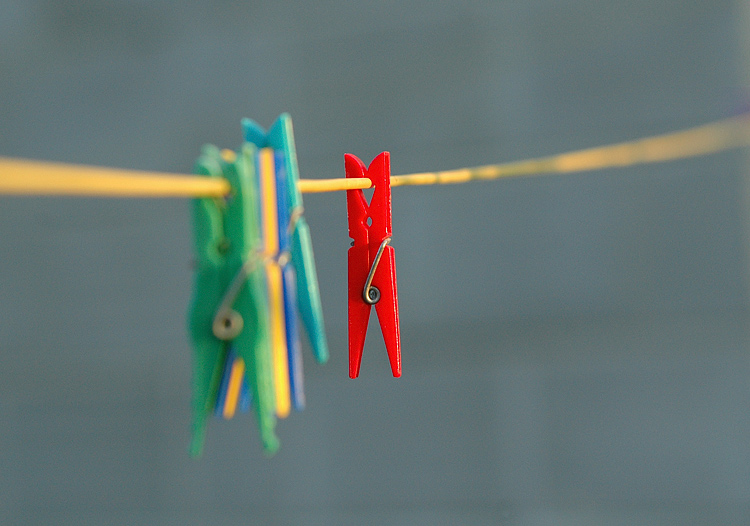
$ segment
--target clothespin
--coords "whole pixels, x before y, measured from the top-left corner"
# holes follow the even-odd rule
[[[291,222],[291,213],[290,198],[288,189],[285,156],[283,151],[275,151],[276,185],[276,191],[278,208],[279,264],[282,271],[284,315],[286,323],[286,336],[288,352],[289,382],[291,401],[295,410],[300,411],[304,409],[305,404],[303,363],[297,316],[297,305],[296,274],[291,263],[291,236],[290,227],[294,227]]]
[[[284,418],[289,414],[291,405],[288,354],[282,270],[279,260],[288,258],[281,254],[279,248],[279,232],[278,209],[275,157],[273,149],[264,146],[258,153],[258,167],[261,208],[262,239],[267,260],[265,267],[268,287],[268,302],[271,318],[271,339],[276,407],[277,417]]]
[[[303,206],[302,197],[298,187],[299,174],[291,118],[288,113],[284,113],[278,118],[267,132],[251,119],[243,119],[242,123],[246,141],[254,144],[259,148],[270,147],[283,153],[286,176],[286,187],[288,207],[290,214],[291,252],[291,262],[296,274],[297,305],[316,360],[320,363],[325,363],[329,357],[316,270],[309,227],[303,215]]]
[[[194,230],[194,247],[197,258],[194,292],[189,315],[189,328],[193,346],[193,437],[190,449],[192,455],[199,456],[202,450],[208,417],[214,410],[223,372],[228,361],[230,346],[245,365],[244,378],[249,386],[264,449],[270,453],[276,452],[279,444],[274,430],[276,421],[263,258],[260,252],[260,234],[257,215],[258,199],[255,182],[255,145],[245,143],[236,157],[230,152],[224,156],[216,147],[205,146],[195,168],[197,174],[226,178],[233,190],[225,199],[202,198],[194,200],[193,210]]]
[[[355,155],[345,154],[346,178],[369,178],[375,188],[369,206],[362,190],[347,190],[347,200],[349,236],[354,240],[348,254],[349,366],[349,377],[358,378],[371,307],[375,306],[394,378],[401,376],[400,337],[394,248],[389,245],[392,234],[392,220],[389,152],[383,152],[374,159],[368,169]]]

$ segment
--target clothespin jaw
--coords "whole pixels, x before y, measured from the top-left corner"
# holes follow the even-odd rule
[[[257,221],[257,195],[255,185],[254,145],[245,144],[236,158],[222,158],[221,152],[215,147],[205,147],[195,169],[196,173],[208,176],[227,178],[233,191],[226,199],[198,198],[193,204],[194,244],[197,261],[194,291],[189,317],[189,329],[194,348],[193,395],[193,436],[190,451],[193,456],[200,456],[208,417],[213,411],[230,344],[245,363],[245,378],[249,383],[263,446],[267,453],[276,452],[279,444],[275,434],[274,392],[269,348],[268,317],[262,261],[255,262],[260,236]]]
[[[243,119],[242,123],[246,141],[255,144],[258,148],[267,147],[283,152],[286,174],[286,188],[290,213],[290,220],[294,223],[291,232],[291,261],[296,273],[297,305],[316,360],[320,363],[325,363],[329,356],[313,250],[309,226],[302,214],[303,208],[302,197],[298,187],[299,173],[291,117],[286,112],[278,118],[267,132],[255,122],[249,119]]]
[[[375,306],[394,378],[401,376],[400,336],[394,248],[389,245],[392,233],[392,225],[389,152],[383,152],[374,159],[368,169],[355,155],[345,154],[346,178],[369,178],[374,188],[369,206],[362,190],[347,190],[347,203],[349,234],[353,241],[348,253],[349,366],[349,377],[358,378],[371,307]]]

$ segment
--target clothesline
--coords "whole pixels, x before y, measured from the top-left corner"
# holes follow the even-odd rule
[[[444,171],[391,176],[391,186],[450,184],[524,176],[563,174],[669,161],[712,154],[740,147],[750,146],[750,118],[743,115],[675,132],[549,156],[507,163]],[[219,197],[227,194],[231,188],[226,180],[188,175],[37,161],[0,157],[0,195],[53,195],[119,197]],[[369,188],[371,184],[368,178],[302,179],[298,182],[301,193],[314,193]]]
[[[188,323],[193,352],[191,455],[201,455],[209,418],[214,413],[231,419],[237,410],[254,410],[263,448],[269,455],[277,451],[276,420],[305,407],[300,328],[307,334],[315,360],[323,364],[329,356],[310,230],[303,215],[301,193],[347,190],[347,212],[351,246],[348,250],[349,377],[358,377],[371,310],[375,306],[393,376],[401,377],[401,351],[394,247],[390,246],[392,231],[391,186],[453,184],[510,177],[562,174],[661,162],[705,155],[750,145],[750,116],[739,116],[667,134],[522,161],[437,172],[390,176],[390,155],[383,152],[367,166],[353,155],[345,155],[344,170],[349,178],[317,180],[299,180],[290,115],[282,114],[267,132],[249,119],[242,122],[245,142],[238,152],[206,146],[196,164],[196,175],[162,173],[5,158],[0,158],[0,195],[59,195],[113,197],[197,197],[192,208],[196,271]],[[369,201],[358,189],[376,187]],[[232,192],[233,200],[212,199],[227,195]]]

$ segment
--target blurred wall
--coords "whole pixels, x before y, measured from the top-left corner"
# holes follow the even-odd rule
[[[374,318],[359,381],[346,379],[346,224],[343,194],[306,195],[306,216],[311,225],[333,358],[324,368],[307,359],[308,409],[279,424],[282,451],[270,461],[262,456],[251,418],[212,423],[204,460],[188,460],[189,349],[183,322],[191,287],[189,204],[183,200],[0,198],[0,522],[4,524],[196,523],[419,524],[739,524],[750,516],[750,470],[746,312],[745,153],[736,152],[674,163],[569,176],[394,190],[394,231],[402,324],[404,378],[392,381]],[[746,36],[745,3],[713,0],[386,2],[166,2],[82,0],[73,2],[0,0],[0,155],[189,173],[203,142],[236,148],[243,115],[268,126],[282,110],[293,114],[302,177],[340,177],[346,151],[368,160],[389,149],[394,173],[447,169],[520,159],[666,132],[724,117],[747,106],[746,69],[740,59]]]

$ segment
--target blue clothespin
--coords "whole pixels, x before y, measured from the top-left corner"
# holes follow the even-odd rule
[[[297,305],[296,274],[292,265],[281,261],[282,277],[288,356],[291,402],[295,410],[299,411],[303,410],[305,405],[303,364],[296,310]],[[291,208],[287,185],[285,158],[283,151],[275,151],[275,158],[278,217],[279,253],[290,258],[291,248],[290,216]]]
[[[299,177],[291,117],[285,112],[277,119],[268,132],[250,119],[243,119],[242,123],[246,141],[255,144],[258,148],[269,147],[282,153],[286,175],[286,191],[290,220],[293,225],[291,232],[291,262],[296,272],[297,303],[316,361],[324,364],[328,359],[328,348],[325,332],[316,270],[309,227],[302,215],[303,208],[302,197],[297,184]]]

